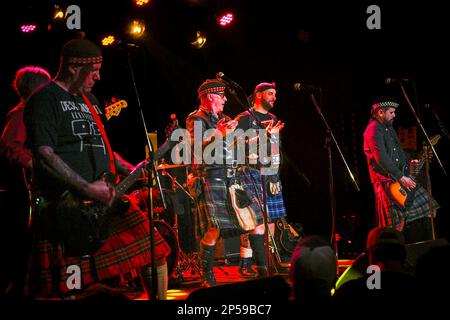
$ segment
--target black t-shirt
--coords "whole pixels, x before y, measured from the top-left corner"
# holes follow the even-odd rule
[[[277,117],[270,112],[266,113],[262,113],[252,109],[250,114],[250,110],[244,112],[240,114],[236,117],[238,124],[237,128],[243,130],[244,132],[249,129],[265,129],[272,120],[274,126],[278,121]],[[267,143],[267,153],[270,157],[269,158],[265,157],[261,161],[268,163],[262,166],[266,168],[273,168],[265,174],[277,174],[280,161],[280,154],[281,142],[278,135],[278,137],[273,136]],[[258,160],[258,166],[261,166],[261,162]],[[247,156],[249,156],[249,151],[247,147]],[[274,144],[277,144],[277,148],[274,148]],[[257,148],[258,152],[259,152],[259,147]]]
[[[258,120],[254,120],[256,119],[250,115],[249,111],[244,112],[237,116],[238,124],[238,128],[242,129],[245,131],[250,128],[256,129],[261,127],[258,125],[258,121],[259,121],[265,129],[269,124],[271,120],[274,120],[274,125],[279,120],[273,114],[269,113],[261,113],[257,111],[253,110],[253,114],[256,118]]]
[[[109,156],[105,143],[88,107],[81,96],[72,95],[53,82],[52,82],[31,97],[26,106],[24,118],[27,129],[27,144],[34,153],[39,146],[49,146],[70,167],[88,182],[92,182],[98,179],[102,173],[109,172]],[[50,197],[58,196],[68,187],[51,176],[35,167],[34,178],[34,184],[41,192]],[[99,113],[98,103],[94,96],[89,93],[88,97],[95,109]]]

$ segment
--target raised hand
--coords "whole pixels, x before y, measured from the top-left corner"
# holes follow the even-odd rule
[[[238,122],[234,120],[231,120],[227,122],[225,122],[226,120],[227,119],[223,118],[218,121],[216,131],[220,133],[223,137],[229,134],[234,131],[238,124]]]
[[[266,129],[269,134],[273,135],[279,133],[284,127],[284,123],[280,121],[278,121],[274,126],[274,122],[272,119]]]

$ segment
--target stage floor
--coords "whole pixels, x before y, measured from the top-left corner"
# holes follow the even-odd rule
[[[173,272],[169,282],[168,300],[186,300],[190,294],[194,291],[202,288],[199,274],[194,269],[196,268],[191,268],[183,273],[181,278],[177,272]],[[238,262],[234,261],[230,262],[226,261],[224,262],[216,263],[213,269],[218,285],[219,286],[252,280],[256,278],[245,278],[240,275]],[[273,275],[281,275],[290,286],[289,271],[288,273],[290,263],[283,263],[281,267],[278,267],[278,273],[273,272]],[[339,276],[352,264],[353,260],[349,260],[339,260]],[[130,298],[134,300],[147,300],[148,298],[146,294],[138,290],[134,295]]]

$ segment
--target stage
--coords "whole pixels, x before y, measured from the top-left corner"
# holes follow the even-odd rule
[[[251,278],[244,278],[239,273],[239,264],[236,259],[226,260],[217,260],[213,269],[218,285],[217,287],[206,289],[202,288],[199,274],[191,268],[182,274],[182,277],[175,270],[169,280],[169,289],[167,295],[168,300],[187,300],[190,294],[198,290],[202,290],[207,295],[209,290],[215,294],[220,291],[220,288],[224,288],[224,292],[231,292],[234,286],[238,291],[246,287],[251,287],[250,290],[262,288],[267,284],[271,285],[274,284],[278,285],[280,281],[280,276],[290,287],[291,283],[289,276],[289,263],[283,263],[282,267],[278,266],[278,272],[274,272],[270,278],[263,279]],[[123,288],[124,292],[128,299],[135,300],[148,300],[148,296],[141,290],[138,279],[131,279],[127,285],[127,289]],[[338,273],[340,277],[352,264],[354,260],[346,259],[340,259],[338,262]],[[277,288],[272,286],[275,292]],[[117,288],[112,290],[121,290]]]

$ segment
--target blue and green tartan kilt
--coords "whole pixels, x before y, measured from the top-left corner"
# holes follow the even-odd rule
[[[263,201],[262,194],[262,188],[260,170],[254,168],[248,167],[242,167],[238,172],[238,177],[240,181],[244,184],[244,187],[252,193],[252,197],[256,197],[262,205]],[[274,196],[268,193],[266,188],[266,197],[267,211],[269,222],[281,218],[286,217],[287,213],[285,208],[282,191],[281,191],[276,195]],[[264,183],[267,189],[268,176],[263,175]]]
[[[219,229],[221,237],[226,238],[239,235],[246,232],[240,226],[234,210],[231,204],[228,188],[231,179],[227,178],[197,178],[202,180],[201,187],[201,192],[196,195],[197,206],[196,225],[196,233],[197,237],[202,238],[209,228],[213,227]],[[252,201],[251,207],[253,210],[257,225],[263,224],[263,217],[259,203],[256,198],[252,198],[250,192],[247,192]]]
[[[388,196],[382,183],[374,183],[376,210],[377,214],[378,226],[389,226],[394,227],[401,231],[403,230],[404,225],[419,219],[430,216],[429,209],[428,193],[422,186],[418,186],[416,190],[413,203],[407,208],[402,208]],[[436,200],[433,199],[433,210],[437,210],[440,207]]]

